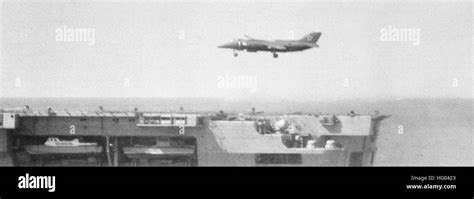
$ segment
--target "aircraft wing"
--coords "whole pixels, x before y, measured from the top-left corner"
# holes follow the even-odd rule
[[[283,45],[268,44],[264,44],[270,49],[281,50],[286,50],[286,47]]]

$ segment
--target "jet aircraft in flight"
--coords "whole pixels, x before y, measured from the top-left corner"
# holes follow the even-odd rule
[[[301,51],[315,47],[320,47],[317,43],[322,33],[320,32],[313,32],[298,40],[278,40],[272,41],[256,39],[247,36],[246,35],[247,39],[240,39],[218,46],[219,48],[223,48],[232,49],[234,52],[234,56],[237,57],[238,55],[236,50],[243,51],[241,50],[246,50],[247,52],[268,51],[272,53],[274,58],[277,58],[278,56],[277,52],[290,52]]]

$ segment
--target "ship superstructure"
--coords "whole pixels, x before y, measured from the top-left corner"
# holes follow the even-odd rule
[[[373,164],[377,149],[376,144],[380,123],[386,116],[377,114],[367,115],[354,114],[280,115],[241,115],[235,118],[216,117],[212,114],[179,112],[173,113],[127,111],[54,111],[50,109],[43,111],[25,109],[12,111],[4,111],[0,113],[0,164],[14,166],[46,166],[53,165],[66,166],[70,165],[95,166],[368,166]]]

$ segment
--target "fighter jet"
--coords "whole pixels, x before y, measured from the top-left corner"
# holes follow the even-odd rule
[[[218,48],[226,48],[234,50],[234,56],[237,57],[238,55],[236,50],[243,51],[241,50],[246,50],[247,52],[268,51],[272,53],[274,58],[277,58],[278,56],[277,52],[288,52],[301,51],[315,47],[320,47],[317,43],[322,33],[320,32],[313,32],[298,40],[279,40],[271,41],[255,39],[246,35],[247,39],[240,39],[218,46]]]

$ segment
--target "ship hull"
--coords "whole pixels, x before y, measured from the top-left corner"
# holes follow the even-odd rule
[[[101,153],[102,151],[102,147],[100,146],[64,146],[58,147],[54,146],[38,145],[27,145],[29,146],[25,146],[25,149],[29,154],[34,155],[55,154],[88,154]]]

